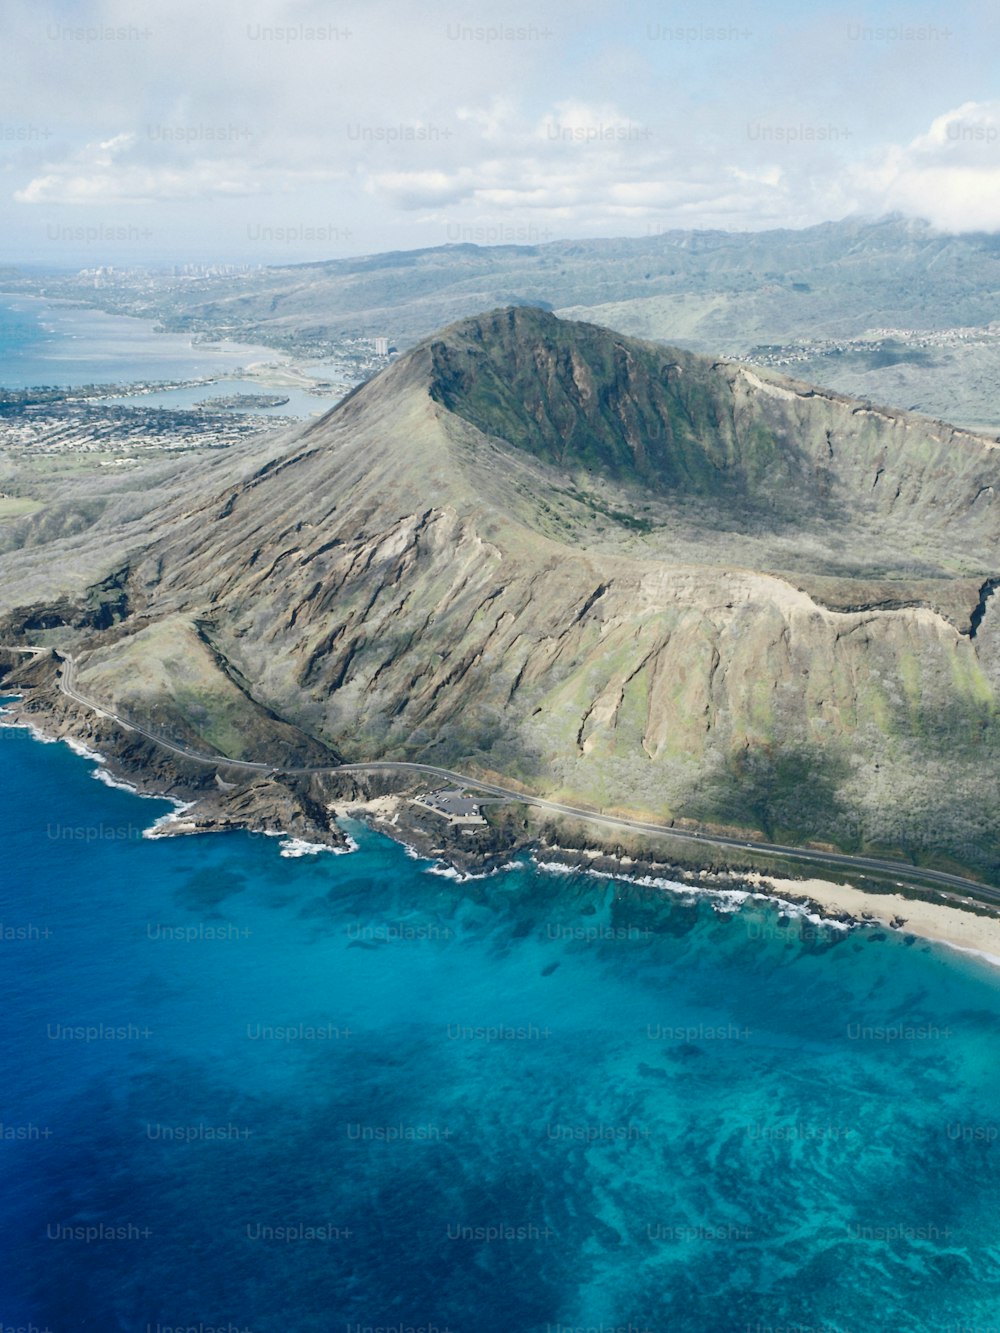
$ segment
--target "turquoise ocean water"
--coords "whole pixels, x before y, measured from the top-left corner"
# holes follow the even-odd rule
[[[832,933],[757,901],[726,912],[703,897],[525,866],[460,883],[357,824],[355,853],[284,857],[278,839],[239,834],[152,840],[140,836],[169,806],[94,781],[95,763],[19,730],[0,731],[0,1121],[0,1324],[62,1333],[224,1329],[263,1333],[406,1328],[471,1333],[567,1333],[572,1329],[705,1333],[775,1329],[986,1330],[1000,1325],[1000,974],[983,961],[893,935]]]

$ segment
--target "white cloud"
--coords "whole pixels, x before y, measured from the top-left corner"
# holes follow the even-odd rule
[[[198,199],[219,195],[245,195],[258,193],[261,187],[242,164],[237,163],[225,170],[217,162],[196,160],[181,166],[152,166],[141,160],[136,150],[137,135],[127,132],[85,147],[64,161],[50,166],[14,192],[14,201],[23,204],[100,205]]]
[[[236,174],[229,176],[220,175],[214,164],[194,164],[184,171],[154,170],[136,166],[104,171],[96,170],[80,173],[68,170],[35,177],[28,185],[14,193],[15,202],[30,204],[87,205],[106,206],[110,204],[145,203],[206,199],[212,196],[248,196],[259,192],[259,185]]]
[[[299,185],[333,181],[339,174],[329,168],[302,169],[293,164],[283,165],[251,160],[245,153],[228,151],[228,146],[239,140],[239,134],[227,136],[227,126],[158,126],[159,134],[142,137],[129,130],[85,146],[55,162],[49,162],[23,186],[15,190],[12,197],[18,204],[75,205],[102,205],[156,203],[245,197],[293,192]],[[201,155],[190,157],[190,139],[170,135],[191,135]]]
[[[379,172],[368,175],[365,184],[366,191],[402,209],[414,210],[458,202],[475,194],[476,190],[471,171],[461,170],[450,174],[444,171],[401,171]]]
[[[1000,101],[980,102],[969,101],[934,118],[927,132],[916,136],[907,146],[890,146],[856,174],[860,201],[870,211],[897,211],[925,218],[942,231],[955,232],[1000,230]]]
[[[340,228],[358,252],[435,243],[454,226],[546,230],[558,236],[617,235],[681,226],[756,228],[806,225],[855,212],[920,214],[949,229],[1000,228],[1000,103],[967,101],[974,54],[989,55],[987,38],[958,52],[958,35],[938,42],[881,44],[852,41],[829,0],[822,32],[803,13],[794,25],[763,12],[725,41],[650,40],[664,14],[649,0],[626,14],[604,16],[590,0],[547,0],[543,17],[523,0],[512,0],[502,24],[534,33],[526,40],[456,38],[456,27],[486,32],[499,16],[455,11],[454,0],[431,0],[412,10],[381,0],[342,0],[333,18],[325,0],[145,0],[139,22],[128,0],[73,0],[74,23],[126,27],[127,40],[50,35],[67,25],[67,0],[5,0],[0,53],[8,141],[0,140],[0,226],[9,258],[58,209],[61,223],[121,208],[153,226],[164,252],[184,228],[219,259],[253,226]],[[808,54],[823,39],[822,68]],[[320,40],[302,36],[317,25],[328,33]]]

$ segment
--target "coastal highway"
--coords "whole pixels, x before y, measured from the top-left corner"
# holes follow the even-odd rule
[[[214,766],[224,766],[264,773],[275,773],[274,766],[261,762],[232,760],[220,755],[208,755],[193,750],[189,747],[172,742],[123,718],[119,715],[101,707],[79,693],[75,688],[76,664],[74,657],[66,655],[62,658],[63,667],[59,675],[59,687],[62,693],[87,709],[114,722],[126,730],[142,736],[168,751],[193,761]]]
[[[892,875],[903,882],[936,885],[975,894],[983,899],[1000,904],[1000,890],[960,876],[895,861],[795,847],[686,829],[583,809],[480,781],[447,769],[416,763],[387,762],[337,765],[338,772],[368,772],[379,771],[422,772],[512,802],[519,802],[547,812],[579,819],[602,826],[713,845],[748,850],[829,867],[843,868],[857,873],[865,871]],[[304,773],[313,770],[283,770]]]
[[[181,757],[197,763],[278,777],[326,773],[378,773],[422,774],[480,792],[506,803],[521,803],[550,814],[577,819],[606,828],[674,838],[703,845],[743,850],[856,874],[871,873],[894,877],[898,884],[958,890],[983,901],[1000,904],[1000,890],[951,873],[889,860],[771,843],[694,830],[580,808],[511,789],[438,766],[413,762],[393,761],[301,767],[281,767],[262,762],[234,760],[221,755],[206,754],[168,740],[87,699],[76,688],[76,661],[71,655],[60,654],[59,687],[62,693],[83,707]],[[0,650],[37,655],[52,651],[46,648],[0,645]]]
[[[76,661],[71,655],[56,653],[61,668],[58,680],[60,690],[64,695],[88,710],[115,723],[124,730],[143,737],[170,752],[194,762],[218,767],[222,766],[270,774],[277,771],[273,765],[261,762],[233,760],[224,756],[201,753],[183,745],[168,740],[83,696],[76,689]],[[0,652],[19,653],[29,655],[46,655],[53,651],[48,648],[33,646],[13,646],[0,644]]]

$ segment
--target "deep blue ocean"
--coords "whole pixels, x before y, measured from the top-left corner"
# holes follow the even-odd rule
[[[16,730],[0,730],[0,1009],[3,1035],[0,1080],[0,1326],[66,1333],[156,1333],[176,1329],[292,1333],[379,1328],[465,1333],[565,1333],[582,1328],[657,1333],[760,1333],[764,1330],[987,1330],[1000,1326],[1000,975],[985,962],[894,935],[829,932],[759,901],[729,912],[688,894],[521,866],[488,878],[456,882],[355,823],[356,852],[285,858],[278,839],[240,834],[149,840],[140,835],[170,806],[94,781],[95,762]]]

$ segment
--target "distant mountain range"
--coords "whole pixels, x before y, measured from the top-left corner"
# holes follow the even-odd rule
[[[750,358],[845,392],[989,431],[1000,431],[1000,407],[995,389],[1000,375],[1000,237],[985,234],[941,235],[920,221],[886,218],[753,233],[673,231],[637,239],[559,241],[536,245],[483,247],[465,244],[274,268],[241,275],[155,280],[94,289],[92,280],[44,281],[45,290],[159,320],[172,329],[263,343],[301,353],[324,351],[346,338],[385,335],[403,350],[446,324],[497,306],[532,304],[638,336],[709,353]]]
[[[993,440],[868,405],[769,372],[656,345],[520,305],[464,320],[428,338],[314,424],[165,471],[154,490],[118,488],[103,504],[67,491],[61,504],[8,524],[0,569],[5,635],[75,644],[78,689],[173,736],[232,755],[283,762],[327,748],[350,759],[404,758],[513,779],[532,791],[581,804],[762,831],[777,841],[816,840],[848,850],[902,852],[944,867],[963,867],[1000,882],[1000,752],[997,724],[1000,660],[998,448]]]

